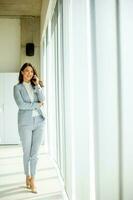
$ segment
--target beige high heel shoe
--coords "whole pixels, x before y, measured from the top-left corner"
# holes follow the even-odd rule
[[[31,180],[31,177],[30,176],[26,176],[26,186],[29,190],[31,186],[30,182]]]
[[[30,188],[32,192],[33,193],[37,193],[37,189],[35,185],[35,181],[34,177],[31,177],[30,182]]]

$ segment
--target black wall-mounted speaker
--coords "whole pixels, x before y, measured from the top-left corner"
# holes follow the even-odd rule
[[[27,43],[26,46],[26,56],[34,56],[34,43]]]

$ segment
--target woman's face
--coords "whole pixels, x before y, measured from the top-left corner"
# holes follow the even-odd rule
[[[30,82],[34,74],[32,67],[28,66],[22,71],[23,79],[23,81],[28,82]]]

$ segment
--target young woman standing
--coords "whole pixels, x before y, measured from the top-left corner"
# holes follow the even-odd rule
[[[37,193],[37,189],[35,183],[35,179],[36,171],[38,156],[39,147],[40,147],[44,130],[44,124],[45,118],[41,108],[43,106],[44,102],[44,97],[42,88],[43,86],[37,75],[36,71],[33,66],[29,63],[25,63],[21,68],[19,74],[19,82],[18,84],[14,86],[14,97],[19,109],[18,114],[18,129],[23,149],[23,160],[24,170],[26,177],[26,185],[33,193]]]

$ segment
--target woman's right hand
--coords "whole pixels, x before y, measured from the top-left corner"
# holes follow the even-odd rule
[[[40,107],[44,105],[44,102],[39,102],[39,105]]]

